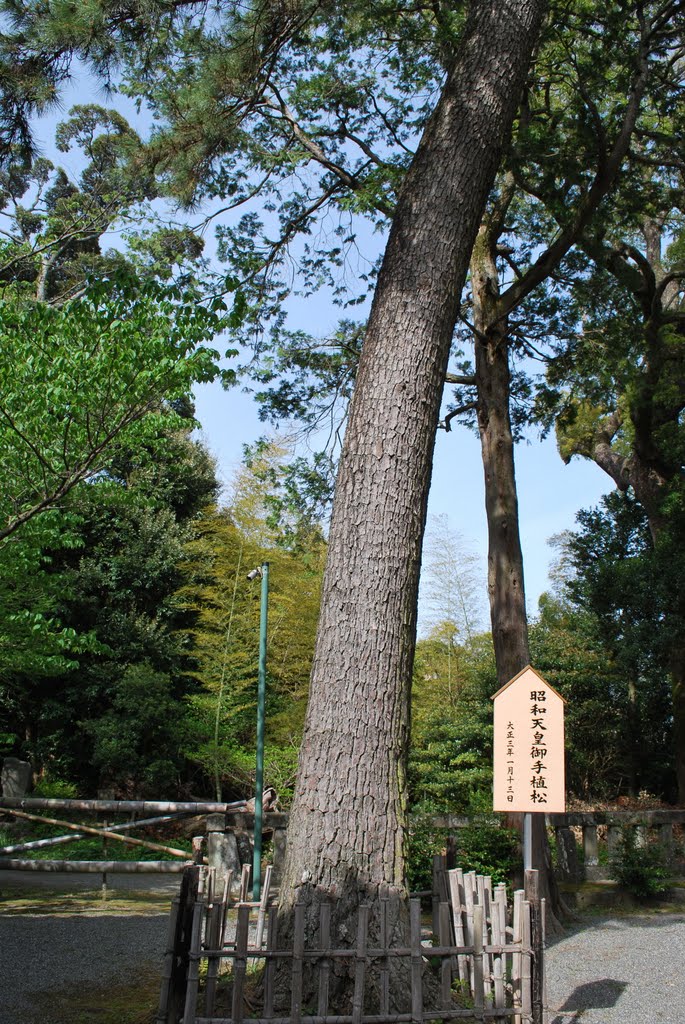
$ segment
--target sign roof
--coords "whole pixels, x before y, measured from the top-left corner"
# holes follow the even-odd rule
[[[532,666],[528,665],[518,673],[495,693],[490,699],[494,701],[501,694],[519,680],[524,675],[530,673],[534,674],[543,684],[566,704],[566,699],[535,669]]]

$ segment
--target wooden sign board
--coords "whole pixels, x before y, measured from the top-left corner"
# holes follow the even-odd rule
[[[529,665],[494,695],[494,764],[493,807],[495,811],[565,813],[564,698]]]

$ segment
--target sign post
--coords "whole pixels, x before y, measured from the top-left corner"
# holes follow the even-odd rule
[[[524,813],[523,848],[527,899],[531,901],[531,945],[534,951],[532,962],[532,1024],[542,1024],[544,1017],[544,968],[543,913],[538,886],[539,876],[532,863],[533,814],[565,812],[564,698],[531,667],[527,666],[494,695],[493,806],[495,811]]]

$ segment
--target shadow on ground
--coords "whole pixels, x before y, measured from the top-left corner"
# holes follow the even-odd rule
[[[629,983],[607,978],[594,981],[578,986],[557,1010],[551,1024],[569,1024],[569,1020],[574,1021],[582,1021],[585,1010],[594,1010],[611,1008],[615,1006],[624,990],[628,987]]]

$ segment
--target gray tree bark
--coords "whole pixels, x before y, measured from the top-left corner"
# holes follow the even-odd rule
[[[373,900],[384,883],[397,904],[396,925],[402,929],[405,888],[404,840],[410,680],[414,653],[420,557],[442,388],[463,283],[477,228],[518,102],[545,5],[543,0],[476,0],[472,3],[459,58],[449,75],[401,191],[377,287],[360,364],[338,473],[308,711],[289,830],[281,898],[282,916],[286,916],[297,895],[313,904],[324,898],[334,900],[333,930],[342,936],[360,899]]]

